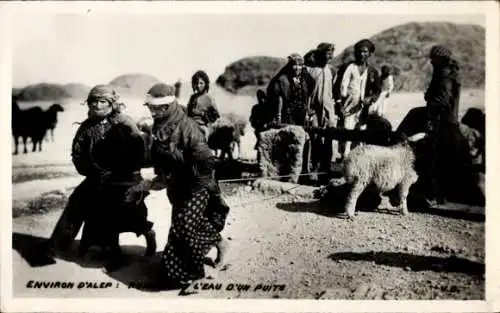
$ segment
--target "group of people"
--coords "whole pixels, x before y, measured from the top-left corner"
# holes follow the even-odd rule
[[[204,266],[208,252],[215,247],[217,251],[214,266],[223,265],[229,242],[220,236],[230,209],[223,199],[214,174],[216,160],[207,143],[209,125],[220,117],[214,98],[208,94],[210,83],[208,75],[201,70],[192,76],[193,93],[186,107],[179,103],[179,85],[172,86],[160,82],[149,89],[144,104],[150,111],[155,123],[147,129],[140,129],[134,121],[122,112],[117,92],[110,85],[98,85],[91,89],[87,99],[88,116],[76,133],[72,147],[72,159],[77,171],[86,178],[73,192],[44,250],[49,255],[68,250],[83,224],[85,224],[79,249],[82,257],[92,245],[99,245],[106,254],[106,269],[111,272],[122,266],[119,233],[133,232],[146,238],[147,248],[145,254],[152,257],[156,252],[156,236],[144,202],[150,191],[166,189],[168,198],[172,205],[172,220],[167,243],[161,256],[164,270],[164,282],[168,284],[186,284],[205,276]],[[257,135],[274,123],[320,127],[338,127],[353,129],[362,127],[368,113],[385,114],[385,103],[394,86],[390,67],[382,67],[382,76],[369,61],[376,48],[371,41],[364,39],[354,45],[355,60],[343,65],[336,74],[330,66],[334,50],[333,44],[323,43],[304,57],[297,54],[289,55],[288,62],[269,83],[266,93],[261,90],[257,94],[260,103],[252,109],[250,121]],[[460,89],[458,66],[447,47],[435,46],[429,51],[434,70],[431,83],[425,95],[428,109],[429,132],[433,135],[435,180],[430,198],[439,200],[439,170],[442,159],[439,148],[444,126],[458,121],[458,104]],[[333,155],[332,141],[318,136],[311,138],[313,170],[329,171]],[[146,149],[156,176],[151,181],[142,178],[140,171],[146,162]],[[349,143],[340,142],[339,151],[343,158],[350,150]]]
[[[272,123],[296,125],[306,127],[339,127],[347,129],[362,128],[367,114],[372,113],[384,116],[386,103],[394,87],[392,72],[390,66],[383,66],[381,76],[377,69],[370,64],[369,60],[376,48],[370,40],[364,39],[354,44],[354,60],[341,66],[337,74],[331,65],[334,52],[334,45],[330,43],[320,43],[317,48],[309,52],[303,57],[295,52],[288,57],[288,62],[271,80],[267,88],[267,99],[263,91],[259,91],[257,96],[260,102],[252,109],[251,122],[257,135]],[[312,156],[311,171],[329,172],[333,153],[332,141],[318,137],[311,139]],[[339,142],[340,161],[348,154],[351,148],[351,142]]]
[[[140,129],[132,119],[122,112],[118,95],[111,85],[98,85],[91,89],[87,98],[88,116],[78,129],[72,144],[72,160],[77,170],[85,179],[73,192],[50,238],[44,248],[44,255],[53,256],[60,252],[67,252],[83,224],[82,238],[79,247],[79,255],[83,257],[91,246],[101,247],[106,260],[105,269],[112,272],[124,265],[119,242],[119,233],[132,232],[147,239],[146,257],[156,254],[156,235],[153,229],[153,223],[146,218],[148,214],[145,199],[151,190],[167,189],[167,195],[172,207],[172,218],[167,243],[161,257],[164,270],[163,282],[170,286],[186,284],[205,276],[204,266],[208,252],[215,247],[218,255],[212,264],[216,267],[223,265],[229,242],[221,237],[230,208],[222,198],[214,173],[215,157],[207,144],[206,125],[217,119],[219,115],[216,104],[208,94],[210,80],[205,72],[199,71],[192,76],[193,93],[186,107],[178,102],[178,86],[157,83],[148,90],[144,104],[150,110],[154,123],[148,130]],[[150,150],[150,163],[154,168],[155,178],[151,180],[143,179],[140,170],[145,166],[146,150]],[[152,144],[148,146],[146,137],[152,137]]]
[[[336,73],[331,64],[335,46],[330,43],[322,43],[303,57],[295,52],[288,57],[288,62],[271,80],[267,88],[267,94],[262,89],[257,92],[258,103],[253,107],[250,121],[259,142],[259,134],[274,125],[287,124],[302,126],[306,128],[315,127],[323,128],[332,127],[343,129],[364,129],[369,116],[376,115],[387,118],[386,106],[394,87],[394,80],[391,66],[383,65],[380,72],[369,62],[375,51],[375,44],[367,39],[362,39],[354,45],[354,60],[341,65]],[[428,197],[431,202],[435,199],[443,200],[440,194],[441,166],[442,162],[446,162],[440,154],[444,131],[447,126],[458,123],[458,106],[460,91],[459,67],[450,50],[442,45],[437,45],[431,48],[429,56],[434,69],[431,82],[425,94],[428,112],[428,132],[432,134],[434,178]],[[333,145],[331,140],[312,134],[310,138],[311,154],[308,172],[330,172],[333,155]],[[338,144],[339,162],[346,156],[356,143],[339,140]],[[325,175],[325,182],[329,178]]]

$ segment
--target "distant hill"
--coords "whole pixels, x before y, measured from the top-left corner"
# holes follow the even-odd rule
[[[67,84],[63,85],[63,88],[70,94],[72,98],[79,99],[85,99],[88,95],[89,90],[90,92],[91,87],[78,83],[69,83],[71,84]]]
[[[75,99],[84,99],[90,89],[90,87],[80,84],[75,83],[67,84],[41,83],[37,84],[29,85],[22,88],[12,88],[12,93],[18,96],[21,101],[57,101],[70,98]]]
[[[115,87],[117,91],[121,94],[125,95],[142,96],[146,94],[149,89],[156,83],[160,82],[157,78],[150,75],[137,73],[135,74],[127,74],[119,76],[110,81],[109,84]]]
[[[373,64],[379,68],[386,64],[393,67],[395,75],[395,88],[399,91],[420,91],[426,88],[430,80],[432,69],[428,59],[428,54],[431,47],[436,44],[444,44],[452,50],[456,59],[461,64],[462,88],[483,88],[485,77],[485,28],[475,25],[462,25],[444,22],[416,22],[396,26],[377,34],[370,38],[376,46],[376,50],[372,59]],[[265,88],[270,79],[285,63],[285,59],[267,56],[249,57],[231,63],[217,80],[217,84],[225,90],[233,93],[244,94],[254,93],[257,88]],[[353,58],[353,46],[350,46],[333,59],[333,65],[337,67]]]
[[[389,65],[393,67],[395,75],[395,90],[410,91],[420,91],[426,88],[430,80],[432,69],[428,59],[428,55],[431,47],[436,44],[442,44],[450,48],[454,54],[455,59],[460,63],[463,88],[484,88],[485,72],[485,28],[475,25],[461,25],[443,22],[428,22],[424,23],[408,23],[388,29],[370,38],[377,47],[371,61],[379,70],[382,65]],[[343,63],[353,58],[353,45],[334,58],[334,65],[339,66]]]
[[[223,74],[218,77],[216,81],[216,84],[229,92],[247,94],[254,93],[255,89],[265,87],[269,81],[286,62],[286,59],[282,58],[266,56],[255,56],[251,57],[247,57],[236,61],[227,66]]]

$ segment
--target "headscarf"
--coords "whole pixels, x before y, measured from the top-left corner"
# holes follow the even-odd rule
[[[288,60],[290,64],[297,65],[304,65],[304,58],[300,55],[297,53],[292,53],[292,54],[288,56]]]
[[[370,54],[373,54],[375,50],[375,46],[370,40],[366,39],[363,39],[359,41],[354,45],[354,51],[357,52],[358,52],[364,47],[368,48]]]
[[[162,105],[166,105],[172,103],[175,99],[175,89],[173,86],[162,83],[157,83],[148,90],[150,91],[147,92],[145,104],[155,106]]]
[[[430,55],[429,55],[431,58],[436,57],[451,59],[452,57],[452,52],[446,47],[442,45],[436,45],[432,47],[430,51]]]
[[[86,101],[87,103],[93,100],[99,99],[103,99],[111,104],[115,104],[119,98],[119,96],[111,85],[100,84],[102,85],[97,85],[91,89],[89,93]]]
[[[334,45],[330,43],[324,42],[322,42],[317,46],[316,51],[322,53],[327,52],[334,51]]]

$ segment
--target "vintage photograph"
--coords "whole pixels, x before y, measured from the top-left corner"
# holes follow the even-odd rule
[[[310,13],[190,13],[124,14],[98,11],[64,12],[17,10],[10,20],[12,64],[11,108],[12,200],[12,296],[16,298],[231,299],[380,300],[485,300],[485,129],[486,15],[472,9],[470,14],[415,14],[410,7],[405,14],[368,14],[364,11],[337,14],[333,11]]]

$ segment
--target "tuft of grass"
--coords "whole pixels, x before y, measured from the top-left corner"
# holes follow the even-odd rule
[[[17,183],[21,183],[34,180],[39,180],[54,179],[74,176],[76,174],[65,172],[14,172],[12,176],[12,182],[13,184]]]
[[[31,215],[40,214],[44,214],[54,210],[57,210],[62,208],[66,205],[68,198],[65,192],[58,190],[48,192],[44,193],[34,199],[18,205],[13,205],[12,212],[14,218]]]
[[[13,166],[12,171],[12,184],[27,182],[25,181],[40,180],[53,179],[76,176],[78,174],[72,165],[50,164],[38,164],[34,165],[17,165]]]

